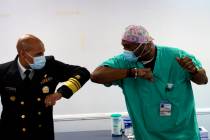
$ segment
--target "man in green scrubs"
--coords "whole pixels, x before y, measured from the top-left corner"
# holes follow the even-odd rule
[[[132,121],[136,140],[199,140],[199,132],[195,110],[195,106],[191,82],[192,81],[197,84],[206,84],[208,81],[205,71],[202,67],[201,63],[192,55],[180,49],[155,45],[152,38],[143,26],[130,25],[126,29],[122,39],[122,45],[124,48],[124,52],[107,60],[94,70],[91,75],[91,80],[94,82],[106,85],[106,86],[117,85],[122,89],[125,99],[129,116],[131,117]]]

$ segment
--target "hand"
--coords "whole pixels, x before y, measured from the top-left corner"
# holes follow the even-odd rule
[[[46,96],[45,101],[45,106],[47,107],[55,105],[57,100],[61,99],[62,96],[61,93],[56,92],[56,93],[51,94]]]
[[[153,74],[150,68],[142,68],[144,69],[140,68],[142,69],[137,69],[137,71],[138,75],[137,73],[138,77],[151,81],[153,81]]]
[[[179,58],[177,57],[176,59],[178,63],[179,63],[181,67],[185,69],[189,72],[192,73],[196,73],[197,71],[197,69],[192,60],[193,59],[191,59],[188,57]]]

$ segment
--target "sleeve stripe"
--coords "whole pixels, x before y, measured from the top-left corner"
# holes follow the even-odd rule
[[[80,88],[77,83],[72,80],[67,81],[70,82],[74,84],[77,88],[78,90]]]
[[[68,88],[72,90],[72,91],[74,94],[77,90],[78,92],[78,87],[73,83],[69,81],[66,81],[65,84]]]
[[[68,79],[75,82],[73,83],[76,83],[77,84],[79,88],[81,88],[81,84],[80,83],[77,79],[73,78]]]
[[[70,89],[71,89],[73,93],[74,93],[80,89],[81,87],[81,85],[78,80],[74,78],[70,78],[69,80],[65,82],[65,85]]]

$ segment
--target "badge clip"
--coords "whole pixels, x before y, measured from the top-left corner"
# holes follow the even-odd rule
[[[166,87],[166,91],[170,91],[174,88],[174,84],[172,83],[168,83]]]

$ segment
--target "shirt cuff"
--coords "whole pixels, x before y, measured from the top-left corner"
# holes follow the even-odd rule
[[[60,88],[58,88],[57,92],[62,94],[62,98],[63,97],[67,99],[70,98],[73,94],[73,93],[66,85],[62,85]]]

